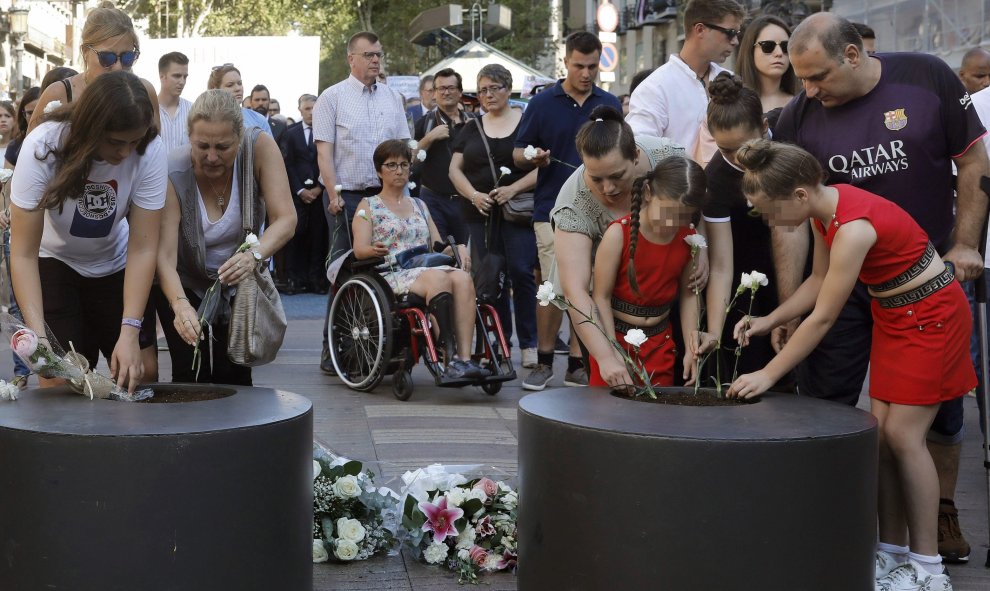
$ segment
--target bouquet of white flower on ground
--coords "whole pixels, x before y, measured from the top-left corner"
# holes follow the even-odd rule
[[[402,526],[405,538],[404,542],[414,556],[430,564],[441,565],[457,573],[459,582],[477,582],[482,573],[515,569],[517,558],[517,537],[516,518],[518,495],[508,484],[483,476],[470,479],[459,471],[478,471],[478,466],[445,466],[436,464],[404,474]]]
[[[313,479],[314,494],[313,563],[331,560],[342,562],[361,560],[386,552],[393,546],[398,522],[398,495],[388,487],[375,487],[373,472],[364,470],[363,463],[336,455],[324,446],[314,442]]]

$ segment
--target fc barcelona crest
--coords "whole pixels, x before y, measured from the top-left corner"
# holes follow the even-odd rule
[[[907,126],[907,117],[905,113],[905,109],[902,108],[884,113],[885,125],[890,131],[898,131]]]

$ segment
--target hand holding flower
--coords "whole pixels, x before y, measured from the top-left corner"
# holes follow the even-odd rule
[[[697,330],[692,332],[688,349],[695,356],[699,356],[714,350],[718,345],[718,340],[716,336],[707,332]]]
[[[759,370],[759,371],[741,376],[735,380],[726,393],[727,398],[751,399],[759,396],[770,388],[775,382],[765,370]]]
[[[733,336],[742,347],[748,346],[750,341],[751,337],[764,335],[769,333],[776,325],[765,317],[756,317],[747,315],[736,324],[733,331]]]

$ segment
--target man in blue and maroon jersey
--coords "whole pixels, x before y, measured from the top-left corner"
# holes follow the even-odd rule
[[[866,55],[855,25],[830,13],[817,13],[796,27],[790,39],[790,58],[796,74],[803,82],[804,90],[785,107],[775,130],[774,140],[793,142],[814,154],[825,168],[828,183],[849,183],[892,200],[908,212],[927,233],[943,259],[953,264],[959,281],[973,280],[983,271],[978,246],[987,210],[987,198],[978,185],[988,170],[986,150],[980,140],[986,132],[961,81],[946,64],[934,56],[912,53]],[[860,282],[827,337],[796,371],[800,393],[856,405],[868,367],[872,324],[869,294]],[[929,435],[929,445],[939,473],[941,502],[938,534],[959,532],[955,509],[952,504],[962,435],[962,398],[942,404]],[[774,254],[781,302],[800,284],[808,249],[808,232],[774,231]],[[939,545],[948,562],[968,560],[969,547],[958,533],[954,542]],[[955,213],[952,163],[958,169]],[[775,336],[775,345],[783,342],[794,326]]]

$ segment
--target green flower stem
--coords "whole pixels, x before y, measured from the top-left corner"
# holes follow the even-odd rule
[[[741,355],[742,346],[737,344],[735,351],[735,358],[733,371],[732,376],[732,382],[734,383],[737,377],[739,359]],[[750,300],[747,313],[747,318],[751,317],[752,310],[753,304],[755,297],[755,289],[752,289],[750,296]]]

